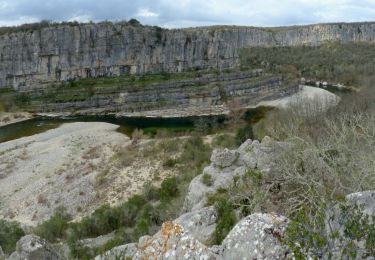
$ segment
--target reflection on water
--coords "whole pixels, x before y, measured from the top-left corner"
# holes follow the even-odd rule
[[[168,136],[177,136],[185,134],[192,131],[198,127],[202,128],[202,125],[206,128],[208,133],[213,133],[224,127],[225,116],[221,115],[217,116],[188,117],[176,118],[157,118],[135,117],[117,117],[113,115],[101,116],[79,116],[52,118],[50,117],[38,117],[25,121],[5,126],[0,128],[0,143],[11,140],[44,132],[51,129],[59,127],[62,123],[81,122],[103,122],[115,124],[121,126],[116,130],[129,136],[130,136],[134,129],[143,129],[144,133],[149,136],[152,137],[162,132],[167,132]],[[260,120],[270,108],[260,107],[261,108],[252,109],[247,111],[244,117],[245,121],[252,124]]]

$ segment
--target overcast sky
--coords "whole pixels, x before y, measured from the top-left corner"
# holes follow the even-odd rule
[[[171,28],[223,24],[238,25],[275,26],[331,22],[375,21],[375,0],[0,0],[0,26],[16,25],[35,22],[42,20],[64,21],[69,20],[76,20],[81,22],[109,20],[114,21],[136,18],[144,24],[150,24]]]

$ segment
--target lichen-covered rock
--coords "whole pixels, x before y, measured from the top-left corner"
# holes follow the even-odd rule
[[[184,210],[186,211],[197,210],[204,207],[207,201],[207,194],[214,193],[220,188],[227,188],[234,184],[234,177],[241,177],[250,169],[256,169],[266,176],[272,178],[273,175],[277,174],[277,156],[286,149],[291,149],[291,145],[288,143],[275,141],[269,137],[265,136],[262,142],[249,140],[245,141],[237,150],[230,150],[226,149],[222,150],[215,150],[211,157],[211,165],[207,167],[203,170],[203,174],[199,175],[193,179],[189,186],[188,192],[185,198],[184,205]],[[211,185],[209,186],[203,183],[202,179],[205,174],[211,175]]]
[[[356,204],[360,206],[365,214],[372,216],[375,216],[375,191],[362,191],[364,192],[359,192],[350,194],[346,196],[346,200],[350,203]]]
[[[212,253],[210,249],[191,236],[182,226],[182,225],[171,222],[165,222],[160,231],[152,237],[148,236],[143,237],[139,240],[138,249],[133,259],[168,259],[172,260],[183,259],[214,259],[218,256]]]
[[[218,167],[223,168],[231,166],[237,159],[239,155],[239,153],[235,150],[230,150],[226,148],[223,150],[221,150],[215,149],[212,154],[211,159],[212,165]]]
[[[224,240],[221,247],[221,251],[219,259],[279,259],[284,259],[288,253],[287,248],[281,244],[279,240],[283,235],[288,223],[288,219],[282,216],[274,214],[267,214],[257,213],[246,217],[239,222],[230,232]]]
[[[289,144],[284,142],[277,142],[271,138],[266,135],[260,143],[258,140],[251,141],[250,139],[244,142],[238,149],[240,156],[239,161],[244,164],[249,168],[253,169],[257,169],[264,173],[268,173],[272,172],[275,168],[276,157],[281,153],[283,149],[289,149]]]
[[[95,260],[113,260],[122,259],[133,258],[137,251],[137,244],[133,243],[129,243],[131,244],[122,245],[117,247],[115,247],[101,255],[95,257]]]
[[[48,243],[48,242],[34,235],[26,235],[17,242],[16,251],[10,255],[9,260],[57,260],[62,259],[52,248]]]
[[[209,207],[203,208],[199,210],[186,213],[182,215],[173,222],[179,224],[184,227],[184,229],[190,233],[190,235],[202,243],[208,245],[212,240],[213,235],[215,231],[217,219],[217,214],[215,208],[211,206]]]
[[[235,176],[243,176],[246,172],[246,167],[242,166],[233,166],[222,169],[220,169],[211,165],[207,167],[203,170],[203,174],[207,174],[211,176],[212,184],[208,186],[202,182],[202,175],[195,177],[191,182],[189,186],[188,192],[185,198],[184,205],[184,211],[193,211],[198,210],[206,206],[207,198],[207,194],[211,193],[215,193],[219,188],[226,188],[233,184],[233,180]]]

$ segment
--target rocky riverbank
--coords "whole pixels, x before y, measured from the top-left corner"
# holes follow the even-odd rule
[[[21,122],[33,118],[33,115],[29,113],[25,112],[0,112],[0,127],[15,123]]]
[[[18,139],[0,144],[0,193],[1,203],[0,214],[1,218],[18,221],[27,226],[33,226],[50,217],[58,207],[65,207],[70,214],[74,215],[76,219],[88,214],[104,203],[115,204],[141,191],[145,182],[154,176],[155,172],[160,171],[161,162],[156,163],[151,160],[144,160],[141,164],[140,159],[133,158],[131,148],[125,148],[132,145],[128,137],[115,131],[119,126],[106,123],[94,123],[69,123],[43,133]],[[116,161],[113,157],[117,151],[129,149],[129,163],[120,168],[116,168]],[[172,174],[167,170],[158,176],[161,181],[165,175]],[[144,140],[138,145],[147,147],[148,140]],[[105,178],[111,179],[111,182],[104,182]],[[126,189],[120,189],[125,185]]]

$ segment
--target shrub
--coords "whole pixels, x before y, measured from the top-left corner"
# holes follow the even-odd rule
[[[143,188],[143,194],[146,200],[148,201],[152,201],[159,200],[160,198],[160,189],[157,188],[150,183],[152,182],[146,182]]]
[[[66,213],[66,209],[62,207],[58,207],[60,208],[57,208],[53,216],[48,220],[44,222],[37,227],[34,232],[41,237],[51,242],[55,242],[57,238],[63,238],[65,234],[65,232],[69,226],[68,222],[71,218],[69,214]]]
[[[241,128],[237,130],[236,137],[235,136],[236,144],[239,145],[240,145],[248,139],[254,139],[253,129],[251,125],[247,125],[247,126]]]
[[[9,254],[15,251],[17,241],[23,236],[25,235],[24,231],[20,228],[20,226],[18,222],[9,222],[5,220],[0,220],[0,245],[4,252],[4,253]]]
[[[129,20],[128,23],[130,25],[136,27],[142,26],[142,24],[136,19],[133,18]]]
[[[207,186],[212,186],[213,182],[212,177],[211,175],[206,173],[207,174],[203,174],[201,180],[201,182]]]
[[[161,185],[160,194],[160,199],[163,201],[169,201],[175,197],[179,194],[178,186],[178,182],[176,177],[172,177],[164,180]]]
[[[209,160],[209,158],[211,151],[209,147],[203,143],[203,141],[201,137],[197,136],[193,136],[186,140],[186,141],[183,147],[183,150],[179,158],[179,162],[180,162],[187,165],[191,168],[191,166],[196,166],[194,167],[199,168],[205,163]]]
[[[217,223],[214,234],[214,240],[215,244],[220,245],[224,239],[236,223],[236,218],[234,213],[232,204],[227,200],[223,199],[220,199],[215,205],[215,206],[217,213]]]
[[[235,136],[231,134],[220,134],[216,136],[215,136],[212,143],[214,147],[223,148],[238,148],[237,143],[235,139]]]
[[[177,162],[178,161],[174,158],[169,158],[167,159],[163,162],[163,166],[166,167],[171,168],[175,166]]]

